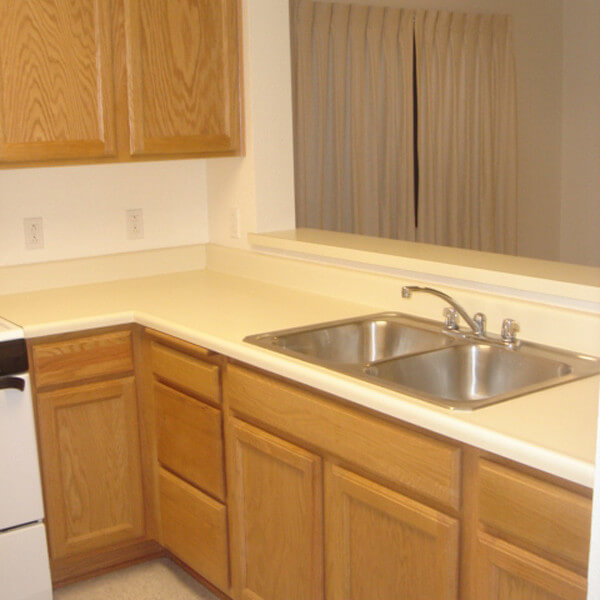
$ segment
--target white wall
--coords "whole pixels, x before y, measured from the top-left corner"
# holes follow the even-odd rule
[[[0,171],[0,266],[93,256],[138,250],[198,244],[208,242],[208,227],[205,160],[185,160],[140,163],[58,167],[28,168]],[[43,217],[45,245],[43,249],[25,250],[23,220],[28,217]],[[131,240],[126,239],[125,209],[143,208],[145,239]]]
[[[289,16],[288,0],[243,0],[243,25],[245,121],[246,156],[241,158],[212,160],[207,163],[207,178],[211,242],[238,247],[246,247],[246,233],[250,231],[261,232],[295,228],[292,115]],[[240,210],[242,230],[240,239],[231,238],[232,210]]]
[[[561,261],[600,266],[600,0],[568,0],[564,6],[563,104],[561,238]]]

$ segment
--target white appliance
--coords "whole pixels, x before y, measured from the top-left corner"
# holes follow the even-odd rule
[[[28,363],[23,331],[15,325],[0,318],[0,600],[52,600],[52,592],[45,527],[43,521],[44,516],[32,399],[28,371]]]

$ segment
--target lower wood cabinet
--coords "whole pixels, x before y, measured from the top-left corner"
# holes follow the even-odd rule
[[[229,576],[227,522],[227,517],[225,505],[215,500],[164,469],[160,469],[159,476],[160,503],[162,538],[162,544],[176,556],[194,570],[220,589],[225,591],[229,590]]]
[[[388,600],[399,598],[406,600],[434,599],[439,600],[456,600],[458,586],[459,524],[457,520],[337,466],[328,464],[325,470],[325,518],[326,578],[327,600]]]
[[[38,393],[38,408],[41,460],[44,483],[50,553],[54,560],[108,547],[124,542],[141,538],[144,534],[144,513],[136,394],[133,376],[119,379]]]
[[[60,582],[162,551],[156,542],[216,588],[237,600],[585,600],[591,514],[591,492],[481,451],[368,412],[315,391],[237,365],[225,364],[225,358],[163,334],[118,329],[78,337],[50,338],[32,344],[33,376],[38,386],[36,405],[53,581]],[[140,340],[139,365],[134,365],[133,343]],[[142,375],[136,393],[135,373]]]
[[[322,483],[321,460],[318,456],[236,419],[231,422],[231,452],[232,460],[230,506],[233,524],[232,555],[234,570],[234,592],[236,600],[319,600],[323,598],[322,521]]]
[[[479,540],[477,551],[477,583],[475,600],[585,600],[587,593],[587,583],[585,578],[526,551],[495,538],[481,534]]]

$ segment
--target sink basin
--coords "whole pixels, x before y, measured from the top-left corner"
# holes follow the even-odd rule
[[[574,368],[565,362],[533,354],[525,349],[513,350],[486,344],[463,344],[437,351],[383,362],[365,369],[367,374],[381,380],[384,385],[394,385],[403,390],[434,402],[455,408],[476,408],[537,389],[540,384],[549,387],[572,373]]]
[[[328,368],[344,374],[453,409],[471,410],[600,373],[600,359],[527,342],[507,346],[498,338],[489,337],[482,339],[464,331],[451,332],[443,331],[441,323],[398,313],[382,313],[372,315],[249,336],[244,341],[290,356]]]
[[[245,340],[286,354],[299,356],[312,362],[340,365],[364,365],[391,358],[445,347],[454,343],[453,339],[425,321],[417,320],[411,324],[396,313],[377,315],[260,335],[249,337]]]

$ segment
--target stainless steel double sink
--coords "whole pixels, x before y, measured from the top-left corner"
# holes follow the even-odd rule
[[[398,391],[453,409],[471,410],[529,393],[600,373],[600,361],[596,358],[522,341],[516,346],[509,346],[491,338],[475,338],[462,331],[446,331],[439,322],[414,317],[400,313],[391,312],[248,336],[244,341]]]

